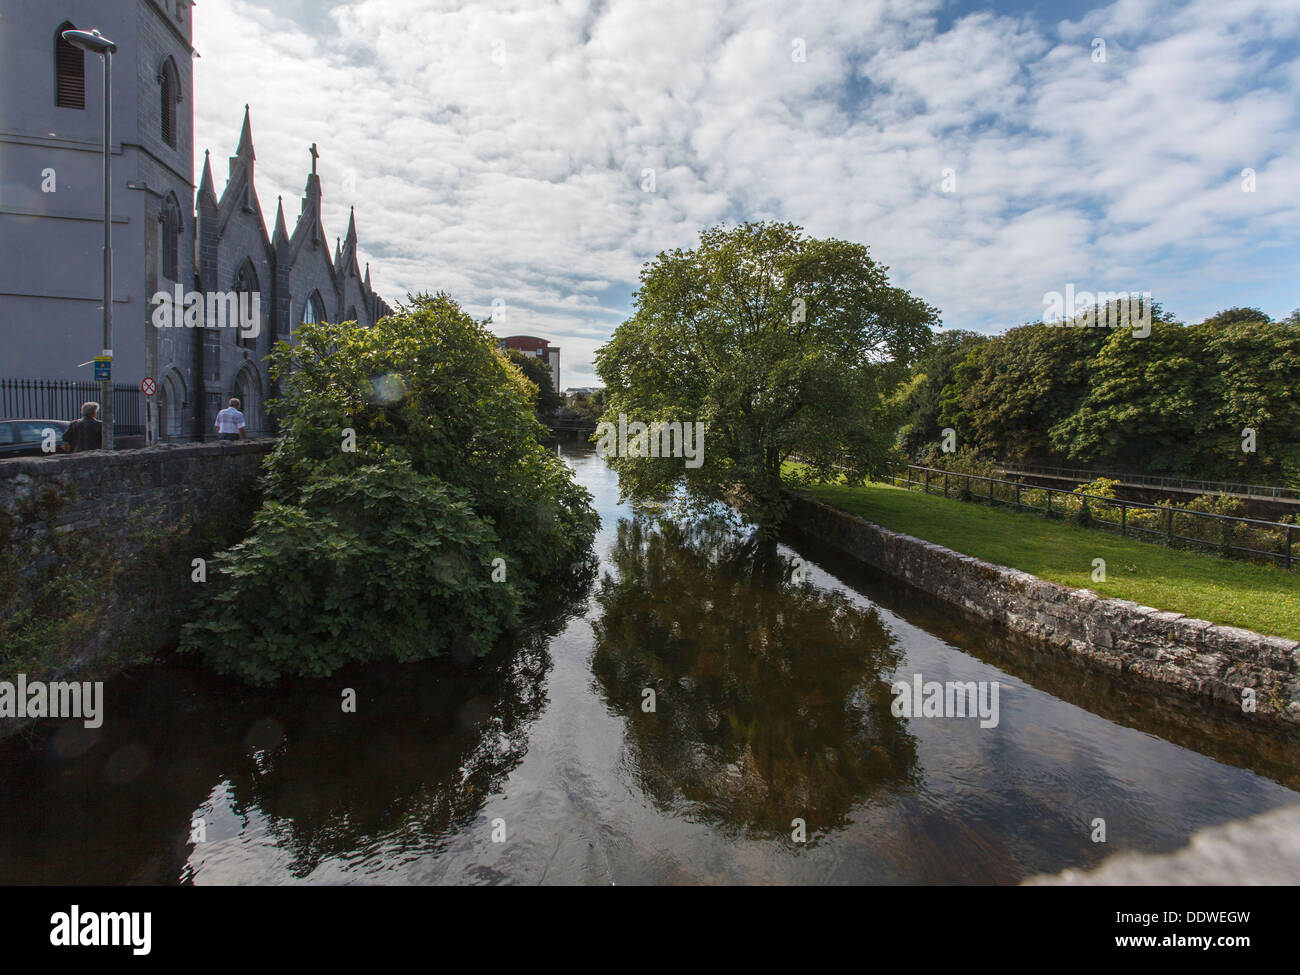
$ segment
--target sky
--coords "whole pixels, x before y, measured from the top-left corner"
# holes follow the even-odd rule
[[[194,9],[196,172],[209,148],[220,193],[247,102],[257,155],[257,190],[269,225],[282,194],[290,230],[300,207],[313,141],[318,148],[326,233],[341,236],[355,204],[361,262],[370,261],[373,287],[393,304],[410,292],[447,290],[476,319],[493,315],[493,332],[542,336],[561,348],[561,387],[598,385],[592,354],[630,314],[640,267],[662,250],[693,246],[704,227],[762,219],[792,221],[812,235],[863,242],[896,283],[939,308],[944,326],[992,333],[1042,316],[1046,294],[1067,290],[1148,292],[1179,320],[1198,321],[1225,307],[1250,304],[1280,318],[1300,305],[1300,0],[1117,0],[1111,3],[948,0],[471,0],[201,0]]]

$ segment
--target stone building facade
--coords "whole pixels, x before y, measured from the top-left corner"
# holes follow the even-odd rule
[[[112,65],[113,380],[136,387],[145,376],[155,377],[157,390],[146,420],[150,440],[210,437],[214,414],[231,394],[241,397],[251,430],[266,429],[265,400],[273,392],[264,357],[276,340],[290,340],[299,321],[354,320],[366,326],[392,311],[370,285],[369,269],[358,266],[355,215],[332,258],[321,220],[321,184],[314,144],[303,197],[291,229],[280,201],[269,232],[255,185],[255,154],[248,110],[220,195],[206,153],[197,189],[194,180],[192,4],[189,0],[53,0],[49,3],[8,5],[0,27],[0,189],[0,321],[6,348],[0,378],[90,381],[90,359],[101,352],[102,266],[102,71],[100,59],[70,47],[58,37],[65,28],[98,29],[119,46]],[[213,316],[212,293],[256,295],[259,317],[256,329],[224,328]],[[158,293],[207,296],[192,327],[157,327]]]

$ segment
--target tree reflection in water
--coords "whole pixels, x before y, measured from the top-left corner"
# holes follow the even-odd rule
[[[552,663],[546,645],[583,608],[595,576],[594,562],[580,566],[538,602],[550,610],[516,634],[513,645],[473,662],[436,661],[431,664],[367,668],[358,689],[357,713],[341,713],[337,688],[319,692],[319,706],[276,709],[297,718],[291,726],[269,728],[264,748],[252,750],[229,778],[231,805],[238,814],[255,807],[266,819],[268,831],[291,856],[290,873],[303,878],[329,857],[363,858],[381,848],[389,855],[435,850],[450,834],[469,825],[527,754],[529,726],[546,705],[545,680]],[[343,674],[330,685],[349,686]]]
[[[915,776],[916,744],[902,720],[891,715],[890,680],[903,655],[875,609],[856,606],[843,592],[822,590],[798,577],[793,564],[768,543],[736,536],[723,522],[654,522],[642,516],[620,522],[611,558],[617,571],[601,580],[593,670],[608,705],[626,719],[627,764],[641,789],[662,809],[756,837],[790,836],[794,817],[806,820],[809,844],[819,834],[843,825],[853,805],[877,793],[900,789]],[[655,690],[656,711],[643,711],[643,690]]]

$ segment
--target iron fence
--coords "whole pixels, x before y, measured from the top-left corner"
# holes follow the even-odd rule
[[[944,497],[951,497],[953,486],[960,485],[959,499],[1043,512],[1048,517],[1066,517],[1072,498],[1088,511],[1088,526],[1104,530],[1116,530],[1122,536],[1158,540],[1170,545],[1182,543],[1225,554],[1237,554],[1274,561],[1288,570],[1300,564],[1300,554],[1293,555],[1294,536],[1300,526],[1284,523],[1121,500],[1056,488],[1039,487],[1019,482],[908,464],[905,477],[891,474],[891,482],[910,490],[919,487],[925,494],[941,491]],[[1277,550],[1234,544],[1238,541],[1262,539],[1275,542]],[[1179,534],[1178,527],[1215,526],[1218,533]],[[1103,518],[1092,509],[1118,511],[1118,520]],[[1029,502],[1039,496],[1045,497],[1043,506]],[[1135,521],[1129,514],[1135,510],[1143,515]],[[971,491],[972,482],[978,486],[978,491]],[[1053,498],[1060,500],[1054,509]]]
[[[1087,470],[1015,463],[997,463],[997,467],[1005,473],[1022,475],[1069,478],[1078,482],[1089,482],[1100,478],[1117,479],[1130,486],[1181,491],[1200,494],[1232,494],[1263,499],[1300,501],[1300,490],[1286,487],[1125,473],[1110,473]]]
[[[12,379],[0,379],[0,417],[8,419],[56,419],[72,421],[80,418],[82,403],[90,401],[99,402],[101,398],[101,384],[90,381]],[[145,435],[145,425],[143,396],[138,388],[127,384],[113,384],[114,437]]]

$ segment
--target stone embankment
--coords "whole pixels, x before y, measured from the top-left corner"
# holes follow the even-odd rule
[[[22,671],[29,679],[104,678],[129,665],[151,658],[172,646],[197,594],[192,562],[241,539],[260,501],[259,480],[262,461],[275,442],[262,440],[163,445],[135,450],[99,451],[0,461],[0,662],[0,680]],[[0,738],[14,724],[0,721]]]
[[[1300,643],[1205,621],[1049,582],[1022,571],[989,563],[914,537],[895,532],[801,494],[793,494],[788,524],[866,563],[875,570],[909,584],[973,616],[1119,672],[1177,689],[1240,711],[1253,692],[1254,713],[1264,719],[1300,727]]]

